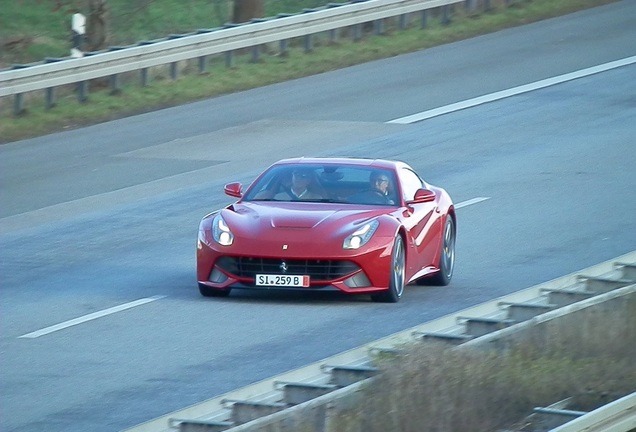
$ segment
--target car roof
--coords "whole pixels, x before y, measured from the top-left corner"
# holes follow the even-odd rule
[[[290,158],[281,160],[272,165],[325,165],[329,164],[338,165],[366,166],[370,167],[394,169],[399,166],[406,166],[403,162],[380,159],[362,158],[345,158],[343,157],[335,158],[298,157],[300,158]]]

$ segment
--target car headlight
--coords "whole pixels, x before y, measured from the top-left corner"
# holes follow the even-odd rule
[[[212,225],[212,231],[213,239],[219,244],[224,246],[228,246],[233,243],[234,237],[226,223],[220,214],[217,214],[214,218]]]
[[[379,226],[379,222],[375,220],[365,224],[358,229],[344,240],[343,245],[343,249],[357,249],[359,248],[368,242]]]

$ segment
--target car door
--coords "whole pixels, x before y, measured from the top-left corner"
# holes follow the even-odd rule
[[[398,175],[401,187],[402,199],[406,204],[402,213],[402,221],[408,232],[407,246],[409,249],[407,266],[411,275],[428,266],[434,265],[434,257],[439,247],[440,221],[437,203],[439,199],[430,202],[412,203],[417,191],[426,187],[425,182],[410,168],[403,167],[399,170]]]

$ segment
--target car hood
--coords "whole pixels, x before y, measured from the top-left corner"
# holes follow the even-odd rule
[[[222,216],[235,235],[259,236],[265,236],[269,233],[281,234],[286,233],[295,233],[300,236],[308,235],[314,238],[318,235],[331,236],[335,235],[339,236],[355,229],[360,225],[375,217],[390,213],[390,209],[373,207],[360,208],[349,205],[317,203],[306,203],[296,202],[292,203],[248,202],[235,204],[222,211]]]

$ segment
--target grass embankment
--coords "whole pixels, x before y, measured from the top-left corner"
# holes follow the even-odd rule
[[[507,7],[505,0],[491,0],[492,10],[467,16],[462,7],[456,6],[450,25],[443,26],[438,17],[431,16],[424,31],[420,27],[420,22],[415,18],[407,30],[397,31],[390,22],[384,36],[366,34],[360,42],[354,42],[344,32],[334,44],[327,37],[317,38],[312,53],[305,54],[300,43],[292,43],[287,57],[279,56],[276,47],[270,47],[257,64],[250,62],[251,54],[237,55],[233,68],[227,68],[222,57],[210,59],[206,74],[199,74],[195,61],[181,62],[179,79],[170,79],[167,66],[152,69],[150,86],[140,87],[138,74],[123,76],[121,91],[113,95],[104,79],[91,82],[88,102],[79,104],[71,86],[56,89],[56,107],[45,110],[43,91],[25,95],[25,112],[17,117],[13,115],[13,99],[7,97],[0,101],[0,142],[6,142],[114,119],[220,95],[337,69],[361,63],[414,51],[607,3],[613,0],[518,0]],[[0,17],[0,39],[5,42],[0,58],[0,64],[25,63],[47,57],[65,56],[69,46],[70,16],[74,11],[69,5],[52,12],[52,2],[25,0],[7,3]],[[112,45],[123,45],[176,33],[183,33],[199,28],[217,27],[227,20],[223,2],[210,2],[206,0],[147,2],[135,7],[139,3],[122,0],[112,0],[110,4],[113,27]],[[326,1],[286,0],[266,1],[268,17],[278,13],[299,11],[304,7],[319,6]]]
[[[402,355],[380,362],[384,371],[363,391],[361,406],[341,411],[337,418],[329,420],[339,432],[359,431],[374,432],[396,431],[405,432],[448,431],[459,432],[500,431],[544,431],[531,415],[533,407],[545,407],[570,396],[574,399],[568,409],[588,412],[636,390],[636,297],[629,298],[613,302],[604,309],[593,307],[537,326],[520,341],[507,342],[505,350],[451,349],[444,345],[428,343],[411,347]]]

